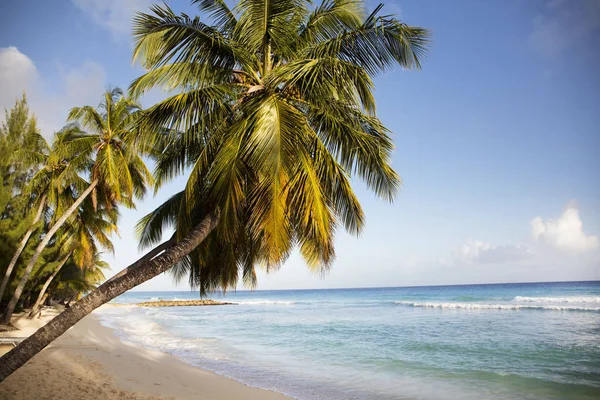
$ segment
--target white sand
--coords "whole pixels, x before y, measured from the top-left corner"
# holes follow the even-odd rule
[[[0,384],[0,399],[62,399],[66,400],[85,399],[162,399],[166,398],[203,400],[232,399],[263,400],[284,400],[289,398],[274,392],[246,386],[238,382],[189,365],[170,355],[145,349],[120,341],[109,328],[102,326],[93,314],[85,318]],[[56,313],[45,309],[43,319],[23,320],[15,324],[23,330],[9,332],[1,332],[0,336],[28,336]]]

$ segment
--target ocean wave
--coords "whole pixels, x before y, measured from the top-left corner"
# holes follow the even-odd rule
[[[169,320],[198,320],[202,318],[198,316],[193,316],[181,315],[173,313],[170,313],[158,311],[153,311],[155,310],[151,308],[148,310],[151,310],[147,315],[152,318],[155,318]]]
[[[600,304],[600,296],[581,296],[559,297],[534,297],[520,296],[516,296],[512,301],[519,302],[528,302],[551,303],[585,303]]]
[[[394,303],[401,305],[413,307],[431,308],[452,309],[481,310],[525,310],[529,309],[534,310],[570,311],[600,312],[600,307],[587,307],[567,306],[545,305],[529,305],[507,304],[493,304],[471,303],[425,303],[402,301],[397,301]]]

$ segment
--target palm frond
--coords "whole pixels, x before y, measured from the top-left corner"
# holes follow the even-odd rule
[[[134,52],[133,59],[143,61],[143,67],[150,69],[161,66],[171,61],[198,64],[208,64],[226,69],[232,69],[237,65],[252,64],[253,56],[214,28],[207,25],[200,21],[199,17],[191,18],[184,14],[176,15],[168,5],[159,6],[155,5],[150,7],[153,14],[138,13],[134,18]]]
[[[407,69],[420,68],[422,60],[426,53],[429,40],[429,32],[422,28],[408,26],[391,17],[377,16],[380,6],[371,15],[367,17],[361,26],[355,29],[347,31],[333,38],[310,45],[299,51],[299,57],[310,58],[334,57],[354,64],[364,69],[369,75],[374,76],[389,69],[395,65]]]
[[[150,213],[143,217],[136,225],[135,229],[139,244],[139,249],[144,249],[161,242],[164,230],[177,226],[177,220],[182,201],[184,197],[184,192],[182,191],[173,195],[161,205]]]
[[[234,30],[237,23],[237,19],[232,11],[223,0],[192,0],[192,4],[197,4],[200,11],[208,13],[209,16],[219,30],[226,33]]]

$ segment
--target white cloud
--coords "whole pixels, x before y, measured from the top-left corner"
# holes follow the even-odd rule
[[[545,10],[534,17],[532,22],[533,28],[529,38],[530,42],[534,48],[543,54],[550,56],[557,56],[579,41],[590,37],[593,32],[597,31],[600,27],[600,2],[597,0],[581,0],[575,1],[551,0],[546,3]]]
[[[474,266],[488,264],[511,264],[516,268],[526,265],[530,268],[541,268],[551,265],[564,267],[576,264],[585,269],[590,266],[599,266],[600,253],[592,250],[600,249],[600,240],[597,236],[587,235],[583,230],[583,224],[576,205],[572,202],[557,220],[549,219],[545,220],[538,216],[530,222],[531,232],[531,240],[523,244],[513,245],[515,244],[495,245],[478,240],[469,239],[462,245],[453,251],[451,257],[438,258],[438,266],[447,267]]]
[[[27,56],[14,47],[0,48],[0,108],[11,108],[25,90],[31,108],[38,120],[38,126],[44,136],[49,138],[64,125],[69,109],[75,106],[84,105],[95,105],[100,102],[101,96],[105,89],[106,75],[104,69],[98,64],[91,61],[86,61],[79,66],[73,67],[58,66],[57,78],[53,78],[53,86],[59,88],[57,92],[49,93],[44,84],[45,77],[41,76],[32,60]],[[4,117],[3,113],[0,118]]]
[[[557,248],[561,250],[576,252],[585,252],[599,247],[599,240],[597,236],[587,236],[583,231],[583,224],[579,215],[579,210],[575,208],[567,208],[559,218],[555,220],[550,219],[545,221],[539,216],[533,219],[530,223],[534,240]]]
[[[60,93],[51,95],[42,93],[32,98],[32,108],[38,117],[40,129],[47,137],[55,131],[63,126],[69,110],[74,106],[89,105],[96,106],[100,101],[102,95],[106,88],[106,75],[104,69],[97,63],[90,61],[86,61],[78,67],[68,68],[61,67],[59,73],[62,89]]]
[[[132,19],[135,12],[140,11],[145,11],[155,1],[151,0],[72,0],[73,4],[87,15],[96,23],[111,33],[114,39],[118,40],[131,34],[132,24]]]
[[[526,245],[507,245],[497,246],[480,241],[470,239],[454,252],[454,262],[473,264],[482,264],[503,263],[523,261],[532,258],[534,255]],[[444,259],[442,265],[448,265],[448,261]]]
[[[38,84],[38,73],[36,68],[31,59],[22,53],[15,47],[9,47],[7,48],[0,48],[0,106],[1,110],[12,107],[17,99],[20,98],[23,92],[28,92]]]
[[[502,263],[522,261],[530,259],[534,257],[534,255],[527,245],[502,245],[500,246],[493,246],[481,252],[478,257],[478,261],[483,264],[490,263]]]

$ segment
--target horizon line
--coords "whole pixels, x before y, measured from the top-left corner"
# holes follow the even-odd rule
[[[557,281],[546,281],[506,282],[484,283],[443,284],[427,285],[386,286],[377,286],[355,287],[342,287],[320,288],[299,288],[277,289],[259,289],[255,290],[251,289],[244,289],[238,290],[236,289],[228,290],[225,292],[249,292],[284,291],[335,290],[364,289],[385,289],[408,288],[444,287],[472,286],[491,285],[526,284],[559,283],[592,283],[596,282],[600,283],[600,279],[594,279],[592,280]],[[157,292],[199,292],[195,289],[190,289],[188,290],[131,290],[126,292],[134,293]],[[210,294],[221,293],[222,295],[223,291],[216,291]]]

